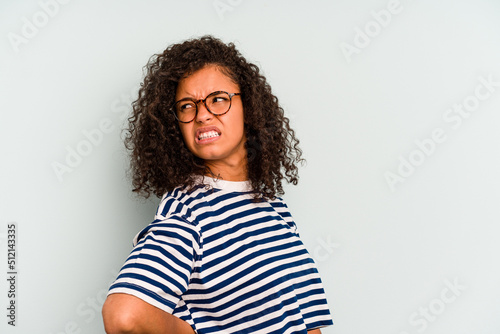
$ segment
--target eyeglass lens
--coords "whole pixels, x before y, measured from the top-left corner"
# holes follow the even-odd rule
[[[229,110],[231,103],[231,99],[228,93],[224,92],[214,92],[206,97],[205,101],[205,105],[208,110],[215,115],[221,115],[225,113]],[[181,100],[176,103],[175,108],[176,115],[178,119],[182,122],[188,122],[192,120],[196,117],[197,109],[198,107],[196,101],[192,100]]]

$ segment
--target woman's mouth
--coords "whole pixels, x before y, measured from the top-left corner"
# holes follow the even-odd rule
[[[202,128],[197,130],[195,138],[197,143],[200,144],[204,144],[212,142],[219,139],[219,138],[221,134],[220,130],[215,127],[208,127],[206,128]]]
[[[202,133],[198,136],[198,140],[201,140],[209,138],[217,137],[220,135],[215,131],[211,131]]]

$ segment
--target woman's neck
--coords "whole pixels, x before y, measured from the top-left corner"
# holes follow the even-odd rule
[[[236,161],[231,162],[223,161],[225,162],[213,161],[205,161],[205,165],[210,169],[211,174],[206,175],[208,176],[212,176],[228,181],[247,181],[248,179],[247,160],[245,156],[243,159],[239,159]]]

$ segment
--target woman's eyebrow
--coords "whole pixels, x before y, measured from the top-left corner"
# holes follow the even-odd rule
[[[214,89],[216,90],[211,90],[206,94],[201,97],[196,97],[196,94],[195,94],[188,92],[183,93],[179,99],[176,100],[178,101],[186,99],[192,99],[196,100],[200,99],[204,99],[209,95],[215,92],[220,91],[226,91],[223,89]]]
[[[187,96],[188,97],[183,97],[176,100],[176,101],[191,100],[197,100],[197,99],[193,97]]]
[[[187,99],[191,99],[196,100],[195,96],[192,94],[188,92],[185,92],[178,96],[180,97],[175,99],[177,100],[174,101],[179,101]]]

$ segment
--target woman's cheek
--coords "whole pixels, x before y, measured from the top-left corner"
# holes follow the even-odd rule
[[[194,140],[191,135],[190,137],[188,134],[190,133],[189,129],[187,129],[185,125],[180,125],[180,128],[183,139],[184,142],[189,149],[191,151],[192,151],[193,143]]]

